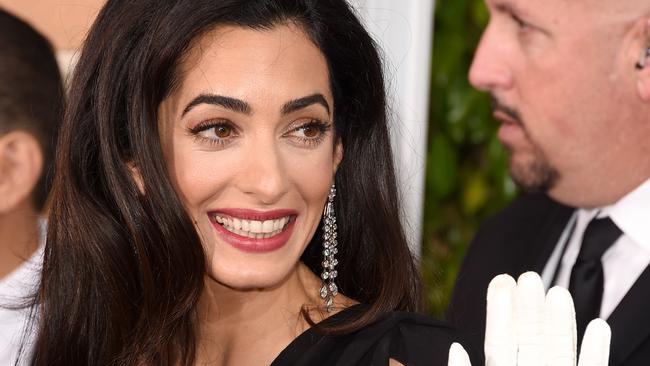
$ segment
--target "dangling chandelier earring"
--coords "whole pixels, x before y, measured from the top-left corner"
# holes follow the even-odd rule
[[[322,264],[323,270],[321,274],[322,284],[320,291],[320,295],[325,303],[325,308],[329,313],[333,308],[334,298],[338,293],[338,288],[334,281],[337,276],[337,272],[335,268],[338,263],[337,259],[334,258],[338,251],[337,246],[337,230],[336,219],[334,209],[334,198],[336,195],[336,190],[335,185],[332,185],[328,196],[328,200],[323,213],[323,260]]]

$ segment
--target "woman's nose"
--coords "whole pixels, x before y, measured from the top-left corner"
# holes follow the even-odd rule
[[[263,204],[272,204],[278,201],[287,193],[289,184],[287,170],[278,147],[273,142],[255,142],[248,147],[240,175],[240,188],[245,194],[253,196]]]

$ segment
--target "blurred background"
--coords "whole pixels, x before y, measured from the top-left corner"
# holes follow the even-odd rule
[[[426,288],[426,305],[429,313],[436,316],[443,316],[461,262],[467,247],[480,223],[487,217],[506,205],[517,194],[516,187],[507,174],[507,154],[496,137],[497,125],[491,118],[490,100],[488,96],[475,90],[469,85],[467,75],[475,47],[488,20],[488,13],[482,0],[441,0],[436,3],[431,80],[423,221],[422,258],[422,272]]]
[[[474,50],[489,17],[482,0],[412,0],[397,1],[393,0],[351,0],[384,51],[386,59],[387,81],[391,98],[394,145],[404,204],[405,222],[412,250],[420,256],[422,273],[425,282],[427,312],[438,317],[443,316],[463,255],[480,222],[510,201],[516,194],[516,188],[507,176],[507,158],[504,150],[495,137],[497,126],[490,117],[490,102],[487,96],[474,90],[468,83],[467,74]],[[57,56],[64,74],[70,73],[86,33],[104,2],[100,0],[0,0],[0,6],[26,20],[50,39],[57,51]]]

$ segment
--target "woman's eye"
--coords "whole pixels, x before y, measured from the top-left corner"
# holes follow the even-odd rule
[[[322,131],[314,126],[302,126],[304,127],[300,127],[298,131],[301,131],[304,136],[304,137],[311,138],[316,138],[321,132]]]
[[[221,126],[215,126],[211,128],[213,131],[212,133],[216,136],[222,139],[229,138],[232,134],[232,127],[223,125],[219,125]],[[205,131],[209,133],[210,130]]]
[[[217,139],[227,139],[231,137],[235,134],[234,129],[232,126],[224,124],[217,124],[219,125],[205,126],[199,131],[197,131],[197,134],[204,138]]]
[[[237,134],[236,128],[226,121],[210,121],[201,123],[189,130],[190,134],[198,140],[209,144],[222,146],[226,144],[235,137]]]
[[[286,135],[291,138],[296,142],[300,144],[305,145],[309,147],[314,147],[318,145],[324,139],[326,134],[330,130],[330,125],[321,121],[317,120],[312,120],[300,126],[295,128]]]

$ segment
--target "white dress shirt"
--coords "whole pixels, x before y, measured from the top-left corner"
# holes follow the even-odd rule
[[[39,246],[35,253],[19,267],[0,280],[0,365],[14,365],[20,349],[23,346],[25,354],[19,365],[26,365],[29,360],[33,338],[33,332],[26,332],[26,327],[29,323],[31,308],[12,309],[11,306],[21,305],[35,291],[39,281],[44,247],[45,221],[40,221],[40,232],[41,236]]]
[[[547,289],[553,285],[557,285],[568,288],[572,268],[578,256],[584,232],[588,223],[595,217],[601,218],[609,216],[624,234],[603,254],[602,260],[604,276],[604,289],[600,313],[600,317],[604,319],[608,318],[641,274],[650,263],[650,179],[612,205],[592,210],[578,209],[570,220],[543,271],[542,278]],[[553,284],[553,278],[556,274],[557,269],[557,275]]]

